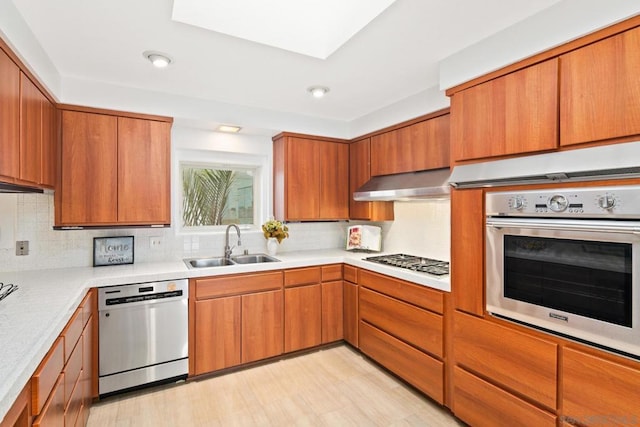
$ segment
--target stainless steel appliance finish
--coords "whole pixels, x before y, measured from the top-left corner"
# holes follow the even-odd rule
[[[373,177],[353,194],[354,200],[359,201],[418,201],[423,199],[442,198],[448,198],[450,193],[450,186],[449,184],[450,168],[444,168],[442,169],[421,171]]]
[[[449,262],[405,254],[392,254],[363,258],[365,260],[391,266],[397,267],[430,274],[440,276],[449,274]]]
[[[637,162],[640,157],[640,142],[626,143],[535,155],[456,166],[453,170],[449,181],[452,186],[458,188],[490,187],[521,184],[582,181],[594,181],[615,178],[621,178],[640,177],[640,167]]]
[[[165,380],[186,378],[188,371],[188,279],[105,287],[98,290],[99,332],[99,394],[103,395]]]
[[[540,328],[636,358],[640,358],[640,308],[637,303],[640,292],[640,186],[615,187],[567,188],[548,190],[486,193],[486,309],[492,314]]]

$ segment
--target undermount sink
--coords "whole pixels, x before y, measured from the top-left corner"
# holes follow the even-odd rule
[[[241,264],[251,264],[271,262],[279,262],[280,260],[265,254],[249,254],[234,256],[231,258],[220,257],[185,259],[184,261],[188,268],[192,269],[201,268],[218,267]]]

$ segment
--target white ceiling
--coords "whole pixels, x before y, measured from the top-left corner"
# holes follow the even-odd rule
[[[352,121],[439,84],[438,64],[441,60],[554,4],[560,0],[397,0],[326,59],[319,59],[174,21],[172,17],[173,0],[12,0],[62,78],[80,79],[243,106],[343,121]],[[154,69],[141,53],[149,50],[166,52],[175,62],[166,69]],[[328,86],[332,91],[322,100],[312,99],[305,90],[312,85]],[[264,0],[244,0],[244,3],[264,3]],[[264,22],[271,22],[269,16],[263,16]],[[312,4],[324,3],[307,0]]]

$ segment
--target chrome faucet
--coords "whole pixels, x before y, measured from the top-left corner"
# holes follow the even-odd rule
[[[232,253],[232,249],[229,244],[229,231],[231,227],[235,227],[237,234],[237,246],[241,246],[241,236],[239,227],[235,224],[231,224],[226,228],[225,239],[225,258],[230,258]]]

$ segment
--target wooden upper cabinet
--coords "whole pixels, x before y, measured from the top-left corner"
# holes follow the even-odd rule
[[[349,145],[349,215],[350,219],[378,221],[394,220],[393,202],[361,202],[353,200],[353,193],[360,187],[372,178],[370,169],[371,161],[370,153],[371,151],[371,138],[367,138],[362,140],[354,142]]]
[[[558,59],[554,58],[469,88],[456,93],[451,97],[451,161],[457,161],[485,158],[556,149],[558,144]]]
[[[58,135],[58,111],[54,104],[47,99],[43,97],[42,102],[42,130],[41,153],[41,165],[40,184],[45,187],[52,188],[55,186],[56,182]]]
[[[21,100],[20,147],[20,167],[19,180],[25,182],[35,184],[39,184],[41,180],[42,124],[43,101],[46,100],[37,87],[22,73],[20,74]]]
[[[445,114],[371,137],[371,175],[375,176],[449,167],[449,146],[450,137],[449,114]]]
[[[61,181],[56,193],[56,225],[69,226],[93,224],[113,224],[117,222],[117,117],[99,114],[74,111],[62,111],[62,140],[60,170]]]
[[[19,176],[19,148],[20,140],[19,136],[20,124],[20,69],[1,48],[0,51],[0,160],[0,180],[12,182]]]
[[[635,28],[624,32],[560,56],[560,145],[568,145],[626,137],[640,134],[640,80],[637,75],[640,68],[640,28]]]
[[[118,122],[118,221],[133,224],[141,223],[170,224],[170,123],[156,121],[119,117]]]
[[[274,138],[274,214],[278,219],[296,221],[330,220],[345,219],[349,217],[347,184],[349,175],[348,145],[340,140],[327,140],[313,137],[295,136],[280,134]]]

